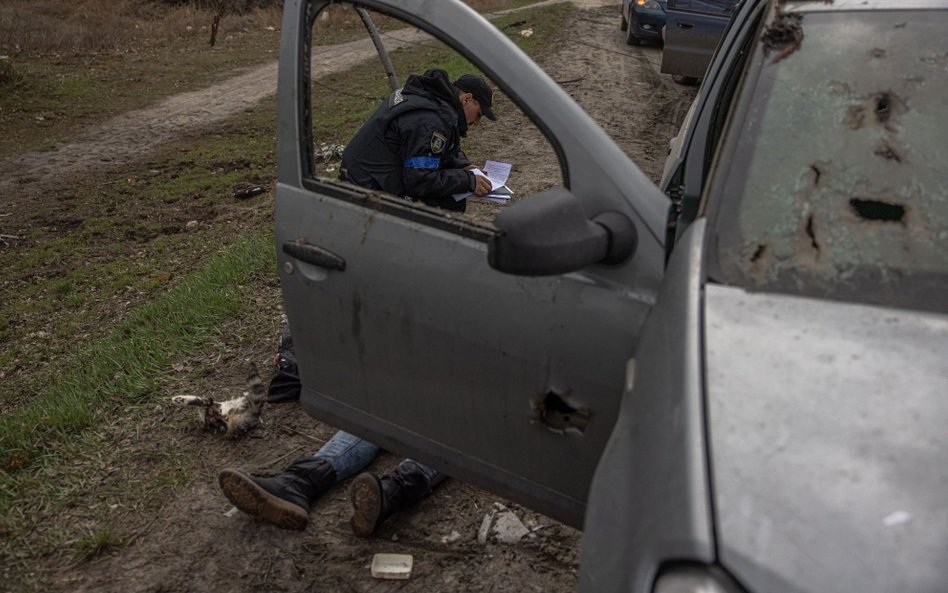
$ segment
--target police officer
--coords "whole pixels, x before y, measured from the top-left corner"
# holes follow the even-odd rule
[[[489,180],[470,172],[471,163],[460,148],[460,139],[465,136],[469,126],[476,125],[482,116],[492,120],[496,119],[491,107],[492,91],[482,77],[466,73],[451,84],[445,70],[431,69],[420,75],[410,75],[403,87],[390,95],[359,130],[347,146],[343,154],[340,178],[368,189],[379,190],[448,210],[465,211],[466,200],[455,201],[453,194],[473,192],[478,196],[486,195],[491,189]]]

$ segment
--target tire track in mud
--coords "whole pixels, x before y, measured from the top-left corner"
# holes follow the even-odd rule
[[[672,82],[670,77],[659,74],[662,55],[661,45],[628,46],[619,27],[618,7],[584,11],[577,16],[568,39],[557,53],[558,68],[556,78],[564,88],[642,170],[652,181],[659,182],[667,152],[668,142],[677,132],[682,119],[697,91],[695,87],[683,87]]]

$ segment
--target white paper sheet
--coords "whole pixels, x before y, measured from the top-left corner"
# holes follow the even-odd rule
[[[483,169],[477,168],[470,169],[474,174],[487,178],[491,183],[491,193],[481,198],[499,203],[506,204],[513,192],[506,184],[512,165],[508,163],[487,160]],[[456,201],[458,201],[469,198],[476,198],[473,192],[465,192],[452,195]]]

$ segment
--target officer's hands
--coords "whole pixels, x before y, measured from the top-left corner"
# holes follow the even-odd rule
[[[474,190],[474,194],[479,197],[481,197],[490,193],[492,187],[491,183],[487,178],[480,175],[475,175],[476,185]]]

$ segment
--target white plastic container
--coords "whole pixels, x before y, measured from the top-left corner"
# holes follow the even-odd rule
[[[371,567],[371,573],[374,578],[385,579],[407,579],[411,576],[413,561],[413,556],[406,554],[378,553],[374,555]]]

